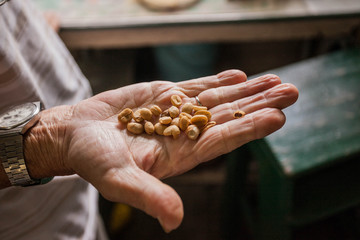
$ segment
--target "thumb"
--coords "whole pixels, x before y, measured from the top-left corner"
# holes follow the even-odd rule
[[[181,223],[184,214],[182,201],[180,197],[173,188],[151,175],[138,168],[133,168],[129,169],[124,169],[116,170],[110,180],[110,184],[101,184],[108,187],[99,190],[104,197],[111,201],[120,202],[124,203],[139,209],[156,218],[157,218],[165,232],[169,232],[177,228]]]

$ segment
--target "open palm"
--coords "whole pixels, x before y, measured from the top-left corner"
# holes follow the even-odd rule
[[[281,110],[295,102],[298,95],[297,89],[289,84],[281,84],[280,79],[273,75],[268,75],[246,82],[246,75],[236,70],[230,70],[217,75],[178,83],[159,81],[137,84],[102,93],[75,105],[70,123],[71,131],[67,131],[69,142],[68,151],[66,159],[68,166],[79,175],[94,185],[104,197],[112,201],[127,203],[146,212],[159,220],[165,231],[169,231],[179,226],[183,217],[183,209],[181,199],[173,189],[159,180],[171,176],[180,174],[191,169],[202,162],[210,160],[220,155],[231,151],[252,140],[264,137],[280,128],[285,123],[285,118]],[[184,133],[178,139],[152,134],[134,135],[128,132],[124,124],[118,123],[117,116],[120,111],[125,108],[137,109],[155,104],[165,109],[171,106],[170,97],[175,94],[181,96],[183,102],[189,102],[196,104],[194,97],[198,96],[203,105],[207,106],[217,124],[204,133],[197,141],[189,140]],[[240,109],[247,113],[245,117],[238,119],[233,118],[233,112]]]

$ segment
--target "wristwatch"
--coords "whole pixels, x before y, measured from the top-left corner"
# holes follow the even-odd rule
[[[10,182],[14,186],[29,186],[48,183],[53,178],[34,179],[29,176],[24,158],[23,145],[23,136],[26,132],[28,130],[38,122],[39,118],[38,113],[42,110],[42,106],[41,102],[30,102],[19,105],[10,107],[4,112],[0,114],[0,159],[6,173]]]

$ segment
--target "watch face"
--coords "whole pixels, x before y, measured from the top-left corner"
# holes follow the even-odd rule
[[[27,103],[13,107],[6,112],[0,115],[0,129],[10,129],[15,127],[25,122],[33,117],[39,110],[37,106],[33,103]]]

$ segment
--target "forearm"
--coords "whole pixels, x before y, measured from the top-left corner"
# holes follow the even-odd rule
[[[66,165],[67,153],[69,142],[69,138],[66,134],[69,130],[68,128],[72,111],[72,107],[68,106],[62,106],[43,111],[39,113],[40,119],[38,123],[30,129],[23,135],[24,157],[28,172],[31,178],[37,179],[54,176],[73,174],[73,171]],[[0,168],[0,188],[3,188],[11,186],[3,167],[2,165]]]

